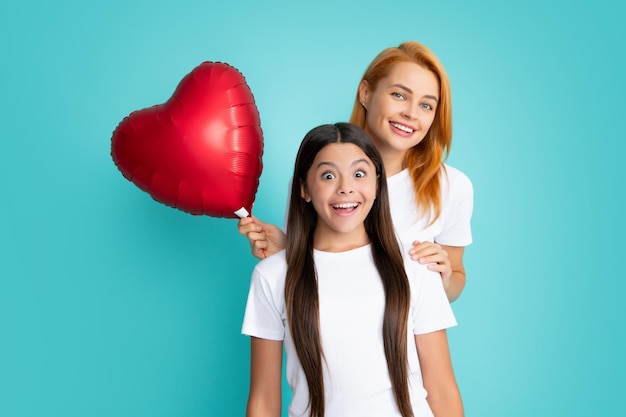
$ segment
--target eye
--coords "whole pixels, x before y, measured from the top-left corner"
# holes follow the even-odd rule
[[[404,100],[405,99],[405,95],[401,93],[397,92],[393,92],[391,93],[392,97],[393,97],[400,100]]]
[[[321,177],[326,180],[331,180],[335,178],[335,175],[331,172],[327,172],[329,171],[322,173]]]
[[[431,104],[425,103],[423,103],[420,105],[423,109],[428,110],[433,110],[433,106],[429,105]]]
[[[363,170],[359,170],[355,172],[355,177],[360,178],[364,178],[366,176],[366,172]]]

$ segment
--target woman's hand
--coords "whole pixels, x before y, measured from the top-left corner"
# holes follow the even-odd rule
[[[253,216],[240,219],[238,223],[238,229],[239,233],[248,238],[253,256],[260,259],[263,259],[285,248],[286,244],[286,236],[281,229],[274,225],[263,222]]]
[[[448,288],[452,274],[452,267],[446,250],[439,244],[428,241],[421,242],[417,241],[413,241],[413,246],[409,252],[413,260],[417,261],[421,264],[426,264],[429,269],[440,273],[443,281],[444,289]]]
[[[427,264],[429,269],[440,272],[444,288],[449,301],[452,302],[458,299],[465,286],[466,280],[466,275],[463,261],[464,247],[450,246],[444,246],[428,241],[423,242],[415,241],[409,253],[412,259],[423,264]]]

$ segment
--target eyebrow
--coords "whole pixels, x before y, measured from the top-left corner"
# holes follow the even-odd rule
[[[393,84],[390,86],[399,88],[407,92],[412,94],[414,93],[411,89],[406,86],[402,84]],[[431,99],[437,102],[439,101],[437,97],[432,95],[425,95],[422,97]]]
[[[352,162],[350,166],[352,167],[358,165],[358,164],[363,162],[367,164],[369,167],[370,163],[369,160],[365,158],[361,158]],[[335,163],[323,161],[319,163],[318,164],[316,168],[320,168],[322,166],[330,166],[335,168],[337,167]]]

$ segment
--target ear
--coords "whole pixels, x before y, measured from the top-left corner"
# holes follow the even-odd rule
[[[362,106],[367,109],[367,104],[368,104],[367,100],[370,92],[369,86],[366,80],[362,80],[360,84],[359,83],[358,92],[359,100]]]
[[[310,202],[311,202],[311,198],[307,190],[306,185],[304,182],[300,181],[301,195],[301,196],[307,203]]]

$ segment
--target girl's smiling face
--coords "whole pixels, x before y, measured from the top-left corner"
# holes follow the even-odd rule
[[[377,177],[374,164],[358,146],[350,143],[334,143],[326,146],[318,152],[307,174],[306,183],[301,185],[301,197],[313,205],[318,217],[314,238],[314,248],[331,252],[348,250],[363,246],[370,242],[365,229],[364,222],[371,209],[377,194]]]
[[[366,125],[366,130],[374,140],[378,149],[382,153],[388,175],[392,175],[404,168],[403,163],[406,152],[424,139],[434,120],[439,100],[439,82],[434,73],[417,64],[410,62],[402,62],[395,65],[387,77],[382,78],[373,91],[364,80],[359,87],[359,99],[367,110]]]

